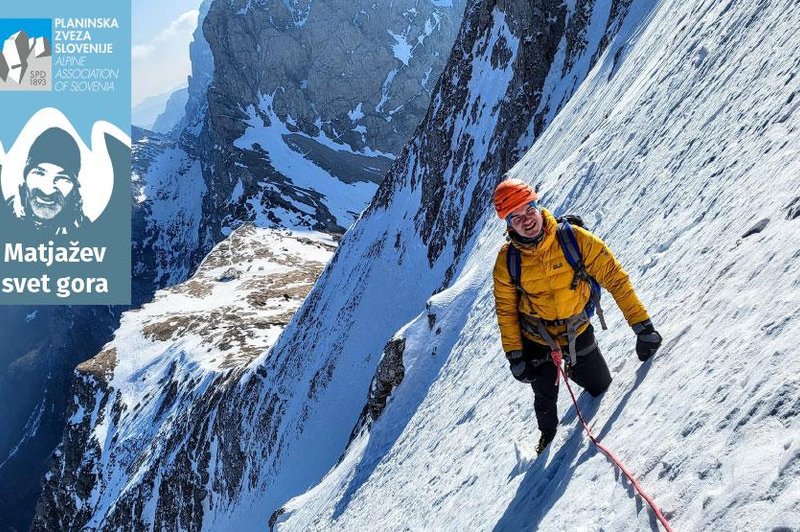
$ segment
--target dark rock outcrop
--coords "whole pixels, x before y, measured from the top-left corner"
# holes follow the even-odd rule
[[[265,218],[275,225],[285,223],[287,211],[298,218],[296,223],[327,232],[342,233],[366,203],[349,207],[353,213],[345,218],[336,214],[332,199],[295,182],[297,178],[275,165],[268,144],[302,154],[331,176],[322,178],[352,182],[353,178],[379,184],[391,162],[425,114],[431,94],[459,25],[465,1],[457,0],[447,6],[436,2],[403,0],[388,3],[344,0],[325,2],[272,2],[256,5],[245,0],[212,3],[202,28],[214,57],[215,74],[207,95],[208,120],[202,136],[205,154],[204,173],[212,191],[204,200],[203,211],[210,214],[203,230],[203,254],[232,220]],[[259,146],[242,145],[240,140],[249,128],[276,126],[278,121],[287,133],[265,132]]]
[[[393,339],[387,343],[370,387],[367,405],[372,420],[378,419],[386,405],[387,400],[391,393],[402,381],[404,375],[403,354],[405,347],[405,339],[401,337]]]

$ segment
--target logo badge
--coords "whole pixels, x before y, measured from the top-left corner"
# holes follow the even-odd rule
[[[52,19],[30,19],[0,19],[0,90],[10,91],[50,91],[52,87]]]

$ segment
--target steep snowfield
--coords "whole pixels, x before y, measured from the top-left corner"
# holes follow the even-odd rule
[[[137,350],[144,326],[132,313],[120,333],[120,368],[109,372],[110,349],[80,369],[71,423],[57,452],[37,516],[36,529],[75,527],[264,530],[272,516],[283,529],[585,529],[626,530],[653,527],[653,519],[606,459],[589,448],[562,393],[562,425],[557,443],[535,462],[532,449],[537,438],[530,389],[512,380],[501,352],[492,299],[490,269],[504,234],[489,197],[499,176],[535,140],[534,147],[512,173],[539,184],[548,207],[581,214],[621,258],[666,340],[660,355],[643,367],[634,356],[634,337],[606,295],[610,331],[597,334],[616,379],[600,400],[578,399],[598,436],[623,458],[679,529],[743,530],[795,526],[798,521],[798,412],[797,343],[798,176],[797,91],[798,50],[796,2],[749,3],[620,1],[475,2],[469,4],[465,20],[426,117],[300,307],[273,346],[258,355],[230,350],[232,371],[207,357],[202,339],[163,311],[210,311],[231,281],[208,278],[212,294],[191,299],[181,287],[153,303],[155,324],[148,334],[171,333],[163,345]],[[368,388],[385,345],[394,338],[404,338],[405,377],[379,419],[349,439],[366,405]],[[252,106],[250,128],[238,142],[278,150],[260,134],[272,128]],[[188,320],[222,348],[212,318]],[[742,236],[765,217],[760,232]]]
[[[134,269],[134,275],[139,276],[149,273],[147,280],[152,279],[156,287],[171,286],[186,279],[194,266],[189,255],[200,246],[200,228],[203,216],[201,207],[203,197],[207,190],[202,174],[200,161],[189,154],[183,146],[164,136],[141,131],[135,140],[133,148],[134,164],[132,175],[132,198],[135,211],[134,228],[139,239],[132,243],[134,255],[139,260]]]
[[[800,523],[800,378],[797,371],[800,336],[800,118],[799,110],[800,12],[796,1],[726,2],[659,2],[626,41],[616,41],[511,174],[541,185],[545,204],[559,212],[580,213],[610,245],[626,268],[666,342],[652,362],[640,364],[633,350],[635,339],[608,295],[605,299],[610,330],[597,335],[615,379],[609,391],[597,401],[582,393],[578,402],[600,439],[623,459],[666,513],[676,530],[791,530]],[[657,528],[651,513],[605,457],[591,447],[579,426],[565,390],[560,391],[560,435],[550,450],[534,462],[532,449],[538,436],[529,388],[512,380],[501,351],[492,298],[490,266],[502,241],[502,227],[488,202],[482,226],[457,277],[396,334],[405,338],[405,379],[395,391],[382,417],[355,438],[343,459],[316,487],[286,504],[278,521],[280,529],[577,530],[633,530]],[[356,315],[365,316],[376,302],[369,292],[357,297]],[[409,265],[401,263],[392,277],[394,290],[403,291]],[[760,232],[749,231],[762,219],[769,220]],[[649,2],[634,2],[633,9],[649,7]],[[376,342],[368,342],[363,351],[372,353]],[[387,218],[389,241],[394,230]]]

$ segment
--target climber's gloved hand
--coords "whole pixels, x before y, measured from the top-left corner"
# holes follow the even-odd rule
[[[510,364],[510,369],[514,378],[523,382],[527,382],[525,372],[526,374],[527,365],[524,358],[524,352],[521,350],[515,350],[506,352],[506,357]]]
[[[636,352],[640,361],[644,362],[654,355],[661,345],[663,338],[654,328],[652,323],[649,319],[633,325],[632,328],[637,335]]]

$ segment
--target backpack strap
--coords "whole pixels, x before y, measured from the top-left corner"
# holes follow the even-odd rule
[[[507,262],[507,268],[512,281],[514,284],[518,292],[522,292],[521,281],[521,257],[519,249],[512,244],[509,244],[507,250],[506,256]]]
[[[583,280],[588,281],[589,277],[588,273],[585,268],[582,255],[577,240],[569,222],[566,219],[558,223],[557,230],[557,235],[559,243],[567,261],[574,271],[573,279],[570,287],[574,290],[577,288],[579,281]]]
[[[557,235],[559,243],[567,260],[574,272],[571,288],[576,289],[579,282],[584,280],[590,284],[591,299],[583,311],[563,321],[567,328],[568,349],[571,363],[576,364],[578,354],[575,347],[578,327],[590,319],[592,311],[596,311],[603,330],[607,329],[600,303],[600,284],[588,274],[583,261],[582,254],[573,230],[568,219],[559,219],[557,227]],[[546,321],[539,317],[530,317],[520,314],[520,326],[530,333],[541,338],[554,350],[560,351],[559,345],[546,330]],[[512,244],[508,244],[506,255],[507,268],[510,277],[518,293],[523,297],[528,297],[521,285],[521,252]],[[582,227],[582,220],[577,218],[578,225]]]
[[[603,330],[607,330],[607,326],[604,319],[604,316],[600,302],[600,286],[598,282],[588,274],[584,264],[582,254],[572,227],[567,219],[561,219],[557,226],[557,236],[563,252],[567,261],[574,270],[573,278],[571,284],[571,289],[575,290],[581,280],[589,282],[591,291],[591,299],[594,304],[595,309]]]

